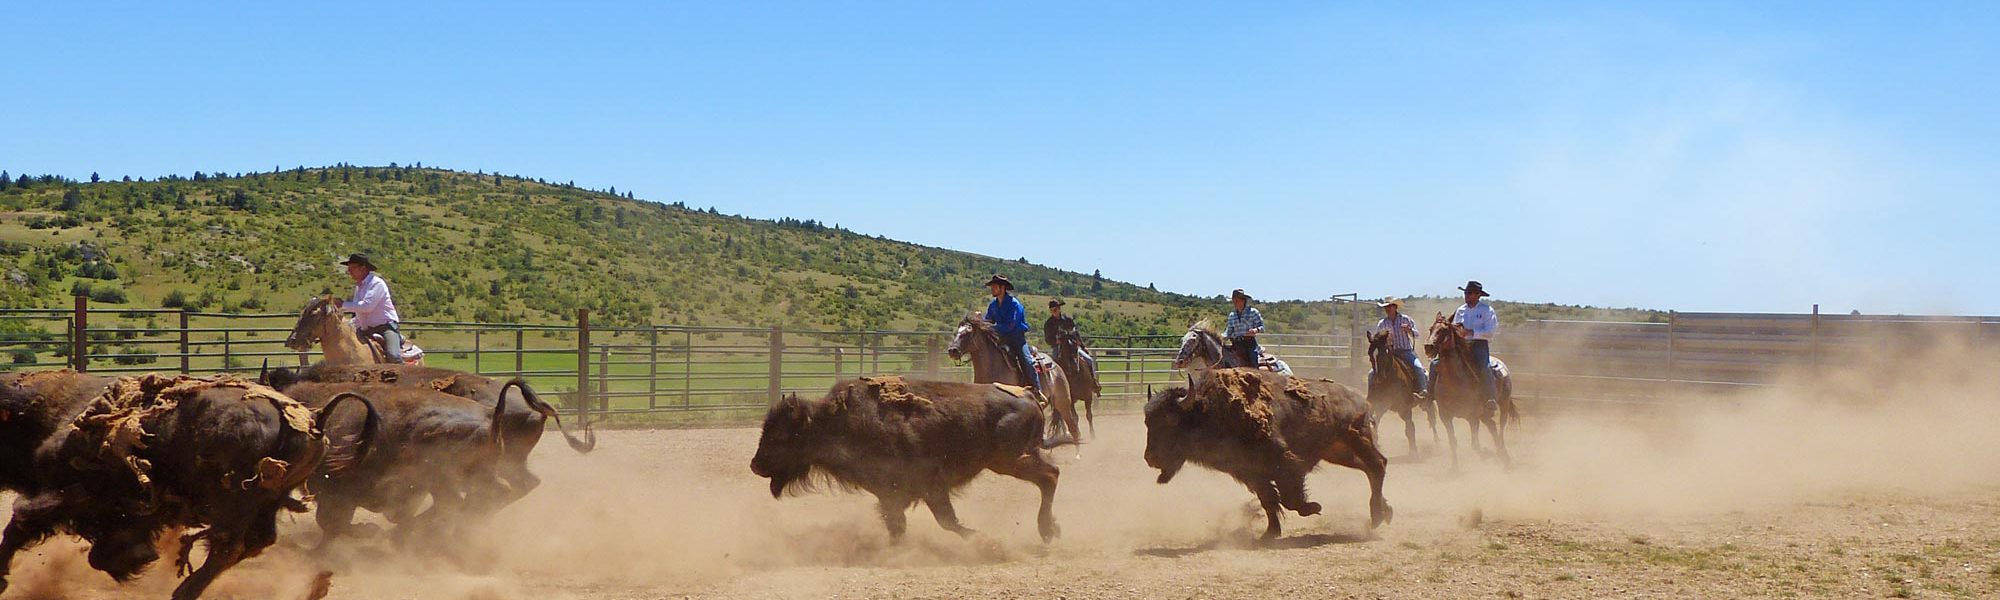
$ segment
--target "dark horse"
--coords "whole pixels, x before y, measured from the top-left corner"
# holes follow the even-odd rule
[[[1101,389],[1094,363],[1085,359],[1084,341],[1080,332],[1075,328],[1066,328],[1056,336],[1053,358],[1066,376],[1071,378],[1069,391],[1075,402],[1080,402],[1084,408],[1084,416],[1093,437],[1095,436],[1093,404]]]
[[[1366,396],[1373,409],[1373,415],[1378,421],[1386,412],[1396,412],[1404,421],[1410,456],[1415,457],[1418,453],[1413,409],[1420,407],[1426,412],[1434,443],[1438,441],[1437,422],[1437,406],[1432,400],[1417,393],[1416,374],[1402,361],[1397,359],[1389,344],[1389,332],[1385,331],[1368,337],[1368,355],[1371,367]]]
[[[991,323],[975,312],[962,320],[947,351],[952,360],[965,359],[971,361],[974,372],[974,383],[997,383],[1027,387],[1032,374],[1020,374],[1009,352]],[[1069,382],[1061,367],[1051,363],[1044,389],[1047,404],[1057,414],[1048,424],[1052,439],[1061,440],[1057,435],[1066,429],[1071,441],[1080,439],[1081,431]]]
[[[1200,371],[1223,368],[1253,367],[1290,376],[1294,374],[1287,363],[1266,352],[1257,365],[1243,365],[1235,353],[1225,346],[1222,336],[1204,320],[1194,323],[1183,337],[1178,351],[1172,364],[1173,368]]]
[[[1453,419],[1465,419],[1471,426],[1471,443],[1475,452],[1479,452],[1478,433],[1480,424],[1484,424],[1494,436],[1497,454],[1504,465],[1511,465],[1503,431],[1509,417],[1518,418],[1511,397],[1511,380],[1505,374],[1505,367],[1496,357],[1490,365],[1473,365],[1468,340],[1440,313],[1431,328],[1429,342],[1425,344],[1426,353],[1437,359],[1431,375],[1432,396],[1442,417],[1450,444],[1454,469],[1458,467],[1457,446]],[[1474,368],[1492,369],[1498,397],[1498,424],[1485,406],[1485,391]]]

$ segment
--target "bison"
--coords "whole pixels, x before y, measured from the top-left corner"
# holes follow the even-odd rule
[[[95,376],[67,369],[0,374],[0,490],[10,490],[27,494],[35,492],[34,457],[36,449],[59,429],[77,416],[91,400],[116,379],[109,377]]]
[[[905,513],[918,501],[925,502],[942,528],[967,537],[974,532],[957,521],[950,494],[985,470],[1035,483],[1042,494],[1037,528],[1045,543],[1060,535],[1052,507],[1060,471],[1043,456],[1045,419],[1037,406],[1018,388],[883,377],[838,382],[822,400],[807,400],[789,394],[768,410],[751,471],[769,479],[773,497],[808,488],[817,478],[864,490],[878,497],[880,513],[892,538],[899,539],[906,530]]]
[[[469,399],[496,410],[505,402],[505,420],[499,421],[501,434],[505,441],[505,455],[499,465],[501,478],[507,482],[508,497],[494,500],[497,505],[503,506],[517,500],[540,485],[540,478],[527,469],[528,458],[543,436],[548,421],[553,419],[570,448],[582,454],[594,450],[597,438],[588,421],[582,423],[583,435],[581,439],[568,431],[555,408],[543,400],[520,378],[502,380],[471,373],[418,365],[348,364],[322,362],[299,370],[279,369],[269,371],[262,379],[279,390],[298,382],[339,383],[376,383],[438,391]]]
[[[494,423],[505,421],[505,402],[486,407],[474,401],[434,390],[375,383],[326,383],[298,382],[284,388],[284,392],[310,407],[324,406],[349,393],[368,397],[381,414],[376,448],[368,458],[340,477],[314,478],[309,485],[317,503],[315,518],[323,533],[322,546],[343,535],[368,533],[352,524],[354,512],[358,507],[382,514],[397,525],[399,538],[452,526],[469,515],[497,508],[492,499],[506,496],[498,474],[506,440]]]
[[[164,533],[197,527],[206,528],[183,538],[177,563],[188,575],[171,595],[176,600],[196,599],[221,572],[275,543],[277,512],[306,508],[290,494],[326,465],[350,465],[366,456],[373,441],[365,434],[331,440],[322,433],[321,420],[348,399],[357,399],[374,414],[366,399],[348,394],[329,403],[324,411],[314,411],[272,389],[240,379],[149,375],[115,379],[70,420],[61,424],[34,453],[34,490],[17,498],[11,520],[0,538],[0,589],[4,589],[7,568],[17,551],[64,530],[90,541],[89,564],[120,581],[128,580],[159,558],[152,541]],[[199,568],[188,572],[190,550],[197,540],[207,544],[207,557]]]
[[[1371,528],[1391,521],[1394,512],[1381,494],[1388,461],[1378,449],[1369,404],[1353,389],[1326,380],[1309,381],[1266,371],[1232,368],[1209,371],[1185,388],[1170,388],[1149,399],[1143,411],[1148,434],[1144,457],[1148,465],[1159,470],[1158,484],[1168,483],[1188,461],[1231,475],[1255,494],[1269,519],[1265,539],[1279,537],[1281,508],[1290,509],[1305,517],[1319,513],[1320,505],[1306,500],[1304,478],[1321,460],[1366,472],[1371,486]]]

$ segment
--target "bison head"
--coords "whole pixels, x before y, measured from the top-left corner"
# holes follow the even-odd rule
[[[1147,442],[1144,451],[1144,459],[1149,466],[1161,470],[1157,482],[1161,484],[1168,483],[1184,465],[1187,460],[1182,448],[1183,441],[1189,434],[1189,426],[1196,415],[1192,414],[1183,401],[1189,393],[1188,388],[1167,388],[1153,396],[1144,407],[1144,416],[1147,429]]]
[[[99,537],[92,542],[87,557],[88,563],[94,568],[108,574],[119,582],[128,581],[142,572],[159,558],[154,542],[153,532],[143,527],[126,527]]]
[[[790,486],[805,479],[811,472],[812,467],[807,440],[812,424],[812,407],[796,395],[788,394],[770,408],[765,419],[758,448],[751,464],[752,473],[770,479],[770,489],[773,497],[779,497]]]

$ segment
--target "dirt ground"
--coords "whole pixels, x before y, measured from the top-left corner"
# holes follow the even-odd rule
[[[1772,401],[1668,414],[1538,414],[1511,437],[1517,465],[1510,472],[1461,448],[1466,464],[1456,473],[1423,431],[1424,457],[1408,457],[1400,422],[1390,416],[1383,425],[1384,446],[1392,460],[1386,495],[1397,511],[1393,524],[1367,532],[1366,481],[1359,473],[1326,465],[1309,480],[1325,515],[1286,519],[1286,537],[1269,545],[1252,541],[1262,524],[1248,492],[1224,477],[1192,465],[1169,485],[1158,485],[1141,458],[1145,427],[1136,415],[1102,417],[1093,442],[1053,453],[1063,472],[1056,510],[1065,536],[1045,547],[1034,534],[1035,489],[1024,482],[987,475],[962,491],[958,513],[983,536],[968,541],[940,530],[919,507],[907,540],[892,546],[865,496],[832,491],[775,500],[747,468],[758,434],[751,428],[606,432],[596,454],[577,456],[552,437],[536,453],[546,484],[483,531],[484,541],[462,562],[410,559],[365,542],[334,582],[332,599],[368,599],[941,598],[1383,598],[1994,597],[2000,594],[2000,441],[1982,429],[2000,414],[1990,403],[1935,410],[1845,408]],[[176,580],[166,563],[124,587],[87,568],[79,543],[57,539],[21,555],[7,599],[163,598]],[[280,546],[223,576],[210,598],[298,598],[309,572],[299,547],[317,536],[309,518],[286,524]]]

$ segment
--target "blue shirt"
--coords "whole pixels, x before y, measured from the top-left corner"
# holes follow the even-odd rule
[[[1241,312],[1233,311],[1228,314],[1225,337],[1232,339],[1245,337],[1250,329],[1262,329],[1265,325],[1260,313],[1255,307],[1247,307]]]
[[[1030,329],[1026,319],[1024,305],[1010,293],[990,301],[984,319],[994,324],[997,333],[1010,336],[1025,335]]]

